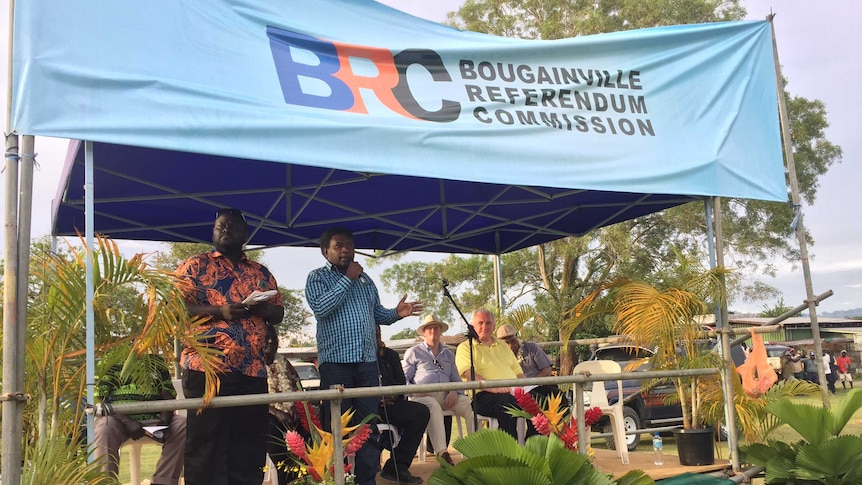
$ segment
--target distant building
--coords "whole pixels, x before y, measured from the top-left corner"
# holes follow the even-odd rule
[[[824,317],[818,317],[818,324],[820,328],[821,343],[823,348],[834,355],[838,354],[842,350],[847,350],[855,362],[861,361],[858,349],[862,349],[862,320]],[[783,327],[775,332],[763,333],[764,342],[778,343],[794,347],[807,353],[813,350],[813,343],[810,316],[792,317],[782,321]],[[732,316],[729,320],[731,328],[759,327],[769,324],[774,318],[762,317],[742,317]]]

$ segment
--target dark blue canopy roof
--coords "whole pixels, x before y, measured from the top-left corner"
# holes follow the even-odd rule
[[[97,233],[120,239],[197,242],[209,242],[216,209],[233,206],[244,211],[252,228],[252,246],[316,246],[320,234],[331,225],[345,225],[355,232],[357,247],[391,252],[416,251],[495,254],[516,250],[633,218],[697,199],[693,196],[593,191],[471,182],[357,172],[109,144],[94,143],[95,226]],[[84,232],[84,144],[73,141],[54,207],[53,231],[59,236]]]

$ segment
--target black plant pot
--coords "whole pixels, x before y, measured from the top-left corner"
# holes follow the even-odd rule
[[[714,463],[714,440],[715,430],[712,428],[705,428],[701,429],[693,429],[675,430],[674,432],[676,439],[680,464],[686,466],[711,465]]]

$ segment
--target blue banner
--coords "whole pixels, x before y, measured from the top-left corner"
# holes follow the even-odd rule
[[[371,1],[155,0],[147,2],[74,0],[45,0],[15,3],[13,128],[21,133],[359,171],[508,184],[624,192],[705,195],[786,200],[778,119],[770,23],[763,21],[668,27],[551,41],[509,39],[461,31],[413,17]]]

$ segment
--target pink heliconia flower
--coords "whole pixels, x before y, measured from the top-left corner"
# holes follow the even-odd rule
[[[531,419],[531,421],[537,431],[541,434],[545,436],[549,436],[551,432],[550,424],[546,417],[542,414],[538,414]]]
[[[306,446],[304,441],[301,435],[294,431],[288,431],[285,435],[285,441],[290,449],[296,456],[305,461],[306,459]]]

